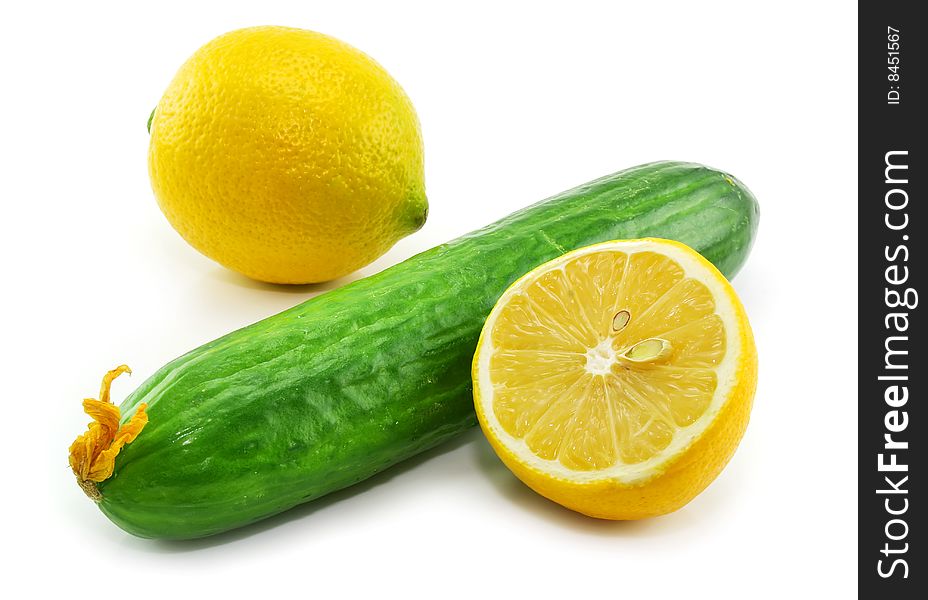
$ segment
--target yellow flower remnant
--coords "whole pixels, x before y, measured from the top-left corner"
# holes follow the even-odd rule
[[[132,442],[148,422],[147,403],[140,404],[131,419],[120,427],[120,409],[110,401],[110,389],[113,379],[124,373],[132,373],[128,366],[122,365],[106,373],[103,378],[98,399],[88,398],[83,401],[84,411],[94,419],[88,426],[88,430],[77,438],[69,448],[69,462],[80,486],[91,499],[98,502],[103,499],[95,483],[103,481],[112,475],[116,457],[124,445]]]

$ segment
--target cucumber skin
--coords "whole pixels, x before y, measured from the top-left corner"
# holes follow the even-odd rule
[[[529,270],[567,251],[598,242],[645,237],[666,237],[690,244],[730,278],[747,259],[760,213],[754,196],[732,176],[693,163],[661,162],[639,166],[590,182],[515,213],[487,227],[427,251],[372,276],[308,300],[298,306],[212,341],[166,364],[120,405],[126,419],[140,402],[148,402],[149,423],[137,439],[118,455],[113,477],[99,484],[101,511],[127,532],[146,538],[182,539],[202,537],[246,525],[365,479],[398,462],[437,445],[476,424],[469,367],[484,320],[505,288]]]

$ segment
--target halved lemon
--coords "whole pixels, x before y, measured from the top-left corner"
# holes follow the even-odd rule
[[[743,306],[725,277],[701,255],[681,243],[657,239],[605,242],[571,252],[538,267],[514,283],[500,298],[483,327],[473,365],[475,407],[482,429],[499,457],[517,477],[543,496],[581,513],[608,519],[636,519],[668,513],[685,505],[715,479],[733,454],[747,426],[756,384],[757,360],[752,333]]]

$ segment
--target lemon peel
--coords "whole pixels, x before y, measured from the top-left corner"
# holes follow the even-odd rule
[[[374,261],[401,239],[424,226],[429,206],[425,191],[423,140],[416,111],[405,92],[383,67],[361,51],[335,38],[311,31],[285,27],[263,26],[230,31],[201,47],[179,70],[150,117],[149,175],[159,207],[175,230],[195,249],[224,266],[258,281],[285,284],[317,283],[340,278]]]
[[[473,388],[477,417],[490,444],[506,466],[534,491],[568,508],[598,518],[621,520],[655,516],[678,510],[712,482],[732,456],[746,428],[756,387],[757,355],[747,315],[728,281],[715,267],[691,248],[673,241],[650,238],[607,242],[575,250],[540,266],[516,281],[498,300],[481,333],[473,363]]]

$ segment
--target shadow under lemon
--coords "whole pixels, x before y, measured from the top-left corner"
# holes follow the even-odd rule
[[[656,537],[677,535],[689,528],[711,526],[711,522],[717,519],[724,519],[729,503],[736,503],[737,488],[732,482],[733,478],[724,477],[724,473],[703,492],[687,505],[671,514],[641,520],[613,521],[586,516],[562,506],[540,495],[526,485],[513,474],[496,455],[488,441],[481,435],[473,442],[473,461],[486,476],[500,496],[536,517],[560,527],[591,535],[621,537]]]

